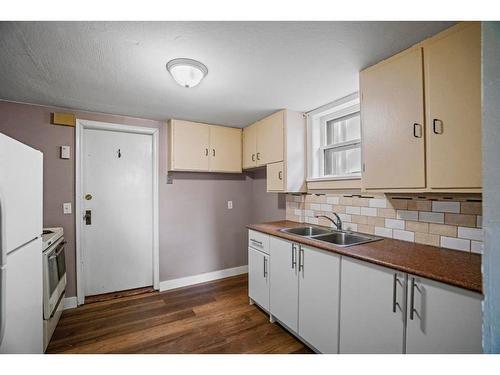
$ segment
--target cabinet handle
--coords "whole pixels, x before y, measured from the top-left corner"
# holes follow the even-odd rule
[[[209,151],[207,147],[205,150],[205,156],[208,156]]]
[[[413,134],[415,138],[422,138],[422,125],[418,123],[414,123],[413,126]],[[417,127],[419,130],[418,134],[417,132]]]
[[[415,308],[414,307],[414,299],[415,295],[414,291],[416,287],[417,290],[420,290],[418,286],[415,281],[415,279],[413,276],[411,281],[410,296],[410,320],[413,320],[414,318],[414,313],[417,312]]]
[[[216,150],[215,149],[211,150],[213,151],[213,157],[217,156],[216,155]]]
[[[443,124],[442,120],[438,119],[434,118],[436,119],[433,119],[433,132],[438,135],[443,134],[444,130],[443,128]],[[440,127],[439,132],[436,125],[438,124],[439,122]]]
[[[282,171],[280,171],[279,170],[278,175],[279,180],[282,180]]]
[[[296,265],[296,258],[295,254],[296,246],[295,244],[292,244],[292,261],[291,268],[294,269]]]
[[[300,245],[299,250],[299,272],[304,270],[304,255],[302,247]]]
[[[252,161],[255,161],[255,154],[252,154],[252,159],[251,157]]]
[[[263,266],[264,268],[263,273],[264,271],[263,275],[265,279],[267,276],[267,259],[266,257],[262,258],[264,259],[264,266]]]
[[[401,308],[398,302],[397,301],[397,286],[398,282],[401,286],[401,283],[398,278],[397,273],[394,273],[393,284],[393,313],[396,313],[396,309],[397,307]]]
[[[259,159],[260,161],[260,152],[257,152],[256,156],[258,161]]]

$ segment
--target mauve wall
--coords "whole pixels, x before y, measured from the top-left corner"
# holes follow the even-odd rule
[[[159,196],[160,242],[160,277],[161,281],[247,264],[246,235],[245,225],[251,222],[281,219],[285,217],[284,196],[265,193],[265,172],[260,171],[241,174],[175,173],[173,184],[166,185],[166,164],[167,146],[166,133],[162,123],[158,121],[113,115],[68,110],[57,108],[0,101],[0,132],[42,151],[44,155],[44,226],[63,226],[68,243],[66,257],[68,277],[67,296],[76,296],[75,258],[75,215],[63,215],[62,208],[63,202],[75,203],[74,131],[72,127],[55,126],[50,123],[51,111],[70,111],[76,113],[78,118],[112,123],[160,128]],[[59,160],[59,148],[62,144],[71,146],[71,160]],[[233,210],[227,210],[227,200],[233,200]]]

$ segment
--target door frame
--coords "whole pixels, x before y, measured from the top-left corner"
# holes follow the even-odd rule
[[[134,126],[87,120],[77,119],[75,130],[75,216],[76,238],[76,273],[77,301],[78,305],[84,304],[85,295],[84,286],[84,259],[83,255],[85,251],[82,244],[83,222],[82,202],[83,198],[83,153],[84,129],[91,129],[151,135],[152,139],[153,189],[153,266],[153,288],[159,291],[159,190],[158,186],[159,180],[159,129],[150,127]]]

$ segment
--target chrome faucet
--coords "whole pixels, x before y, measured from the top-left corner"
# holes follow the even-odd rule
[[[337,229],[337,230],[341,231],[342,229],[342,222],[338,214],[334,212],[331,213],[336,217],[337,221],[336,223],[332,218],[324,215],[317,215],[314,217],[318,218],[321,217],[325,218],[329,220],[334,224]]]

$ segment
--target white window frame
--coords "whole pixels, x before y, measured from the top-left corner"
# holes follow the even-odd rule
[[[326,146],[326,123],[331,120],[340,118],[360,112],[359,93],[354,93],[345,97],[316,109],[307,113],[307,164],[308,170],[307,177],[307,181],[328,181],[361,179],[361,173],[348,175],[324,175],[324,154],[326,149],[335,149],[342,150],[361,147],[362,138],[358,139]]]

